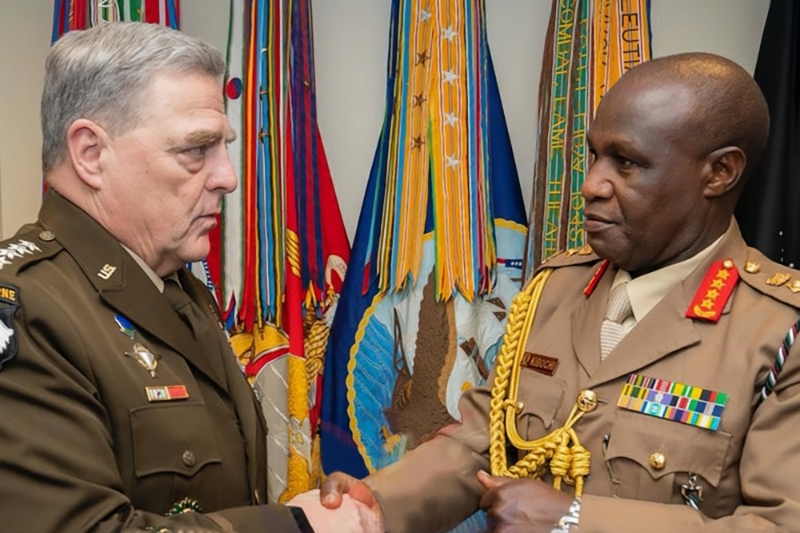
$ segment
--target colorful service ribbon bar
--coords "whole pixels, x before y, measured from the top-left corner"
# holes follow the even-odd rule
[[[622,408],[656,417],[717,431],[721,416],[729,398],[728,394],[681,383],[648,377],[632,373],[624,387],[616,405]]]

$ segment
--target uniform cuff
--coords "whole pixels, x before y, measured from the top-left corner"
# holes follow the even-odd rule
[[[307,518],[302,508],[298,507],[290,506],[286,506],[292,514],[301,532],[302,533],[315,533]]]

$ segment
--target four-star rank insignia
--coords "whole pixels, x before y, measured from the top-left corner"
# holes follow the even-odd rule
[[[732,260],[728,259],[722,261],[714,261],[707,272],[686,312],[686,318],[699,319],[712,322],[718,322],[730,296],[739,279],[739,272]]]
[[[14,321],[14,316],[19,304],[19,292],[17,288],[13,286],[0,284],[0,371],[4,364],[15,357],[18,351],[18,337]]]

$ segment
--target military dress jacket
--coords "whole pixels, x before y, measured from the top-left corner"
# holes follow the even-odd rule
[[[791,347],[773,393],[759,403],[760,390],[788,332],[798,321],[800,273],[772,262],[756,250],[746,246],[734,221],[712,254],[644,316],[601,364],[599,338],[607,298],[617,270],[612,265],[603,273],[589,297],[583,292],[602,264],[597,256],[560,254],[542,266],[554,269],[545,287],[525,350],[558,361],[554,372],[540,372],[526,367],[521,370],[519,399],[523,406],[516,420],[518,433],[528,441],[541,438],[564,424],[580,390],[595,391],[599,405],[574,426],[582,445],[591,452],[591,472],[585,484],[578,532],[583,533],[620,533],[783,532],[800,531],[800,356],[797,344]],[[482,387],[468,390],[459,401],[463,423],[445,428],[434,439],[366,479],[380,497],[390,533],[446,531],[476,510],[482,490],[475,478],[478,469],[488,470],[488,421],[490,390]],[[697,387],[729,396],[716,431],[618,407],[618,400],[631,376],[643,376]],[[741,276],[716,323],[687,317],[687,312],[713,262],[730,259]],[[687,506],[683,494],[691,476],[702,491],[699,511]],[[510,459],[523,456],[510,450]]]
[[[261,412],[233,355],[225,357],[219,346],[212,350],[198,344],[187,326],[128,252],[90,216],[55,192],[47,192],[37,223],[25,227],[0,246],[0,500],[0,529],[5,533],[27,532],[46,533],[149,531],[294,533],[299,531],[290,508],[262,505],[266,493],[266,429]],[[217,316],[216,304],[208,290],[185,269],[178,272],[181,285],[217,329],[221,343],[227,344]],[[188,508],[196,511],[169,517],[165,515]],[[148,353],[156,360],[155,368],[148,369]]]

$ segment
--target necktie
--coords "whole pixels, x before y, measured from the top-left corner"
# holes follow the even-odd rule
[[[621,340],[625,334],[622,322],[632,314],[631,304],[627,292],[627,283],[622,283],[613,288],[608,299],[605,317],[601,326],[600,338],[601,356],[601,361],[605,360],[610,353]]]
[[[177,280],[168,277],[165,282],[163,294],[191,331],[195,339],[203,350],[205,357],[213,364],[220,356],[225,357],[221,342],[221,336],[214,322],[202,312],[200,308],[182,288]]]

